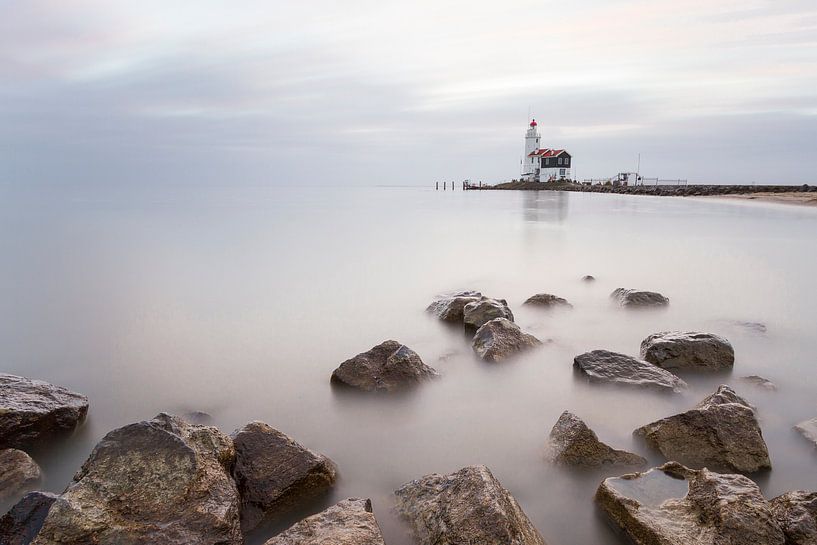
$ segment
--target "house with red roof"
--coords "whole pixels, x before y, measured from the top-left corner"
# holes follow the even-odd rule
[[[544,181],[571,180],[571,170],[572,156],[564,149],[540,148],[540,136],[537,123],[534,118],[530,123],[525,138],[525,154],[522,160],[522,166],[521,179],[527,181]]]

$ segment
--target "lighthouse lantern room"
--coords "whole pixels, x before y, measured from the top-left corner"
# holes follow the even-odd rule
[[[521,179],[527,181],[546,181],[567,180],[571,179],[571,155],[563,149],[540,148],[540,136],[537,123],[534,118],[530,123],[525,136],[525,155],[522,162],[522,168]]]

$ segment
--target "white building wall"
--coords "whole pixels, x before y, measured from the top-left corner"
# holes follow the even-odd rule
[[[527,179],[532,177],[539,165],[539,157],[529,157],[529,154],[538,149],[539,149],[541,137],[538,131],[538,127],[529,127],[526,133],[525,140],[525,150],[522,163],[522,169],[521,173],[523,178]]]

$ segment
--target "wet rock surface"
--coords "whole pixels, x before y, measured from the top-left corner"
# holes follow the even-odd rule
[[[88,410],[88,400],[85,396],[46,382],[13,375],[0,373],[0,448],[23,448],[39,446],[51,439],[64,435],[74,430],[85,417]]]
[[[552,294],[544,293],[540,293],[532,296],[525,300],[523,304],[526,305],[544,308],[573,308],[573,305],[571,304],[565,299]]]
[[[513,322],[514,317],[505,300],[482,297],[477,301],[469,303],[464,307],[464,315],[463,319],[465,326],[473,329],[477,329],[489,321],[498,318],[505,318]]]
[[[678,392],[687,387],[685,382],[673,374],[650,363],[626,355],[605,350],[596,350],[574,357],[574,368],[585,375],[592,381],[610,383],[629,386],[653,388],[661,390]]]
[[[15,449],[1,449],[0,454],[0,500],[8,499],[22,492],[31,490],[37,486],[41,477],[41,470],[35,461],[25,452]]]
[[[47,514],[57,495],[51,493],[36,491],[27,494],[0,519],[0,543],[4,545],[28,545],[33,541],[40,529]]]
[[[451,294],[442,296],[434,301],[427,307],[426,311],[435,315],[441,320],[449,322],[462,322],[464,318],[463,314],[465,305],[470,303],[479,301],[482,296],[481,292],[473,291],[462,291]]]
[[[651,335],[643,340],[640,347],[640,357],[645,360],[662,368],[705,371],[714,371],[727,370],[733,367],[735,358],[733,346],[724,338],[713,334],[696,332],[663,332]]]
[[[479,357],[487,361],[496,362],[505,360],[521,352],[541,346],[542,342],[531,334],[525,332],[514,323],[504,318],[496,318],[486,323],[477,330],[472,342],[472,348]]]
[[[669,299],[661,294],[656,292],[638,290],[622,288],[618,288],[611,293],[611,298],[615,300],[618,304],[624,307],[642,308],[659,307],[663,307],[669,305]]]
[[[393,391],[411,387],[437,376],[437,372],[432,368],[424,364],[418,354],[404,345],[394,340],[388,340],[363,353],[343,362],[332,374],[331,379],[332,384],[347,386],[368,392],[375,391]]]
[[[792,491],[772,499],[770,502],[772,511],[778,523],[786,536],[786,545],[817,545],[817,492],[809,491]]]
[[[256,527],[265,516],[277,510],[285,510],[304,500],[318,496],[328,491],[336,481],[336,466],[329,458],[311,451],[279,431],[260,421],[254,421],[235,432],[232,436],[236,453],[236,461],[232,472],[241,498],[241,529],[246,532]]]
[[[586,275],[582,277],[582,280],[585,282],[593,282],[596,280],[594,276],[590,275]]]
[[[637,545],[784,545],[786,539],[769,503],[762,495],[757,485],[745,476],[733,474],[720,474],[707,470],[693,470],[676,463],[668,463],[651,471],[605,479],[596,492],[596,502],[619,528]]]
[[[131,424],[110,432],[100,441],[66,490],[53,504],[34,543],[38,545],[68,544],[121,545],[143,543],[217,545],[241,544],[243,540],[239,522],[239,495],[229,471],[236,458],[231,439],[214,428],[189,424],[180,418],[161,413],[152,420]]]
[[[706,467],[711,469],[749,473],[772,468],[767,447],[754,411],[748,403],[727,386],[721,385],[715,393],[707,397],[691,410],[652,423],[637,429],[634,434],[644,438],[647,444],[659,451],[665,458],[696,468]]]
[[[373,513],[370,500],[351,498],[339,503],[317,514],[302,520],[280,534],[267,541],[265,545],[382,545],[384,541],[379,527]]]
[[[469,466],[449,475],[432,474],[406,484],[396,491],[398,512],[410,523],[417,541],[421,545],[461,544],[476,543],[483,545],[544,545],[545,542],[516,501],[485,466]]]
[[[551,461],[558,464],[570,466],[592,467],[605,466],[646,466],[647,460],[640,456],[626,451],[614,449],[599,440],[596,434],[577,416],[565,410],[551,430],[548,441],[547,457]]]
[[[805,438],[816,446],[817,446],[817,418],[801,422],[793,428],[797,431]]]

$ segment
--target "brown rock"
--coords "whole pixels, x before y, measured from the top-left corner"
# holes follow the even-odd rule
[[[0,500],[5,500],[18,494],[34,489],[41,479],[41,470],[35,461],[25,452],[15,449],[1,449],[0,454]]]
[[[514,323],[504,318],[496,318],[480,326],[472,340],[472,347],[475,353],[484,360],[492,362],[499,362],[524,351],[540,346],[542,342],[532,335],[525,332]]]
[[[342,501],[320,513],[306,518],[268,541],[264,545],[384,545],[383,537],[373,513],[370,500],[365,499],[350,498]]]
[[[424,364],[420,357],[414,351],[394,340],[388,340],[363,353],[343,362],[332,374],[331,380],[332,384],[348,386],[368,392],[375,391],[393,391],[414,386],[437,376],[437,372],[432,368]]]
[[[550,432],[548,448],[548,458],[555,463],[570,466],[595,467],[602,466],[646,466],[647,460],[640,456],[626,451],[614,449],[599,440],[596,434],[578,417],[568,411],[564,411]]]

